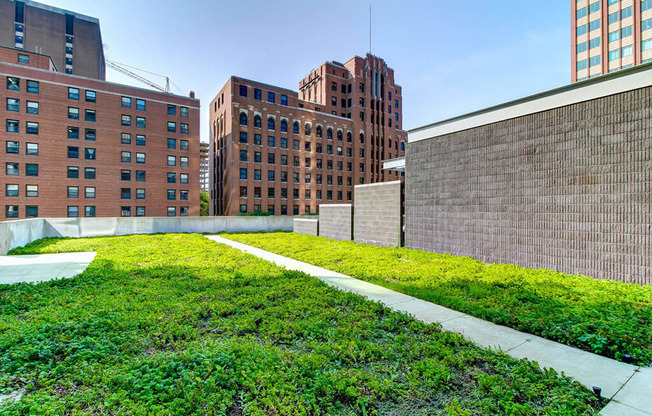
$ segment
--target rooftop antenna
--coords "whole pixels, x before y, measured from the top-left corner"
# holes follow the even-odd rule
[[[370,18],[369,19],[369,53],[371,56],[372,52],[372,5],[370,4],[369,10],[369,14]]]

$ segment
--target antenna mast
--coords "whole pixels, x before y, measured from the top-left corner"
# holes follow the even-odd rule
[[[372,52],[372,6],[370,3],[369,12],[369,17],[370,15],[369,22],[369,54],[373,53]]]

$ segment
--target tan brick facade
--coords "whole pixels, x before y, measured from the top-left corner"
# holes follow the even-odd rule
[[[380,58],[368,54],[364,59],[356,56],[345,63],[327,62],[301,80],[298,92],[236,77],[231,78],[210,104],[211,145],[214,151],[211,167],[211,215],[236,215],[240,212],[268,211],[275,215],[292,215],[317,212],[319,204],[336,203],[352,203],[354,186],[361,183],[370,183],[399,179],[399,174],[382,171],[382,161],[403,155],[406,134],[402,129],[402,88],[394,83],[394,71]]]

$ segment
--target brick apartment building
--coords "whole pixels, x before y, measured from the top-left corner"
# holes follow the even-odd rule
[[[294,215],[317,212],[319,203],[352,203],[354,185],[398,179],[401,174],[382,170],[382,161],[404,155],[406,132],[402,130],[402,88],[394,82],[394,72],[381,58],[368,54],[364,58],[356,56],[344,63],[326,62],[299,82],[299,92],[232,76],[210,104],[211,162],[210,215],[235,215],[246,212],[266,211],[274,215]]]
[[[8,46],[49,55],[60,72],[104,80],[105,76],[105,63],[99,19],[92,17],[27,0],[0,0],[0,45]]]
[[[44,48],[41,54],[12,46],[0,46],[0,84],[4,101],[0,107],[1,120],[4,125],[0,163],[3,169],[0,202],[4,220],[40,217],[197,216],[199,212],[199,101],[193,97],[184,97],[107,82],[98,77],[82,77],[58,71],[58,66]],[[102,56],[98,63],[105,71]],[[75,43],[83,42],[75,35]],[[25,11],[26,24],[30,15]],[[26,38],[31,31],[25,28]]]
[[[652,0],[571,0],[572,18],[572,82],[580,81],[593,77],[613,72],[652,61]]]

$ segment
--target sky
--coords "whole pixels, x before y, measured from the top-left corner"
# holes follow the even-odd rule
[[[107,59],[170,77],[174,94],[187,95],[191,89],[202,102],[201,141],[208,141],[208,104],[232,74],[285,88],[297,90],[299,80],[326,61],[344,62],[354,55],[364,56],[369,50],[369,6],[372,5],[372,53],[383,58],[395,71],[395,82],[403,87],[403,128],[407,130],[568,84],[571,79],[571,13],[569,0],[532,1],[514,0],[364,0],[230,0],[39,0],[43,3],[99,18]],[[107,80],[142,87],[146,86],[111,69],[107,69]],[[164,77],[140,73],[156,83],[165,84]]]

